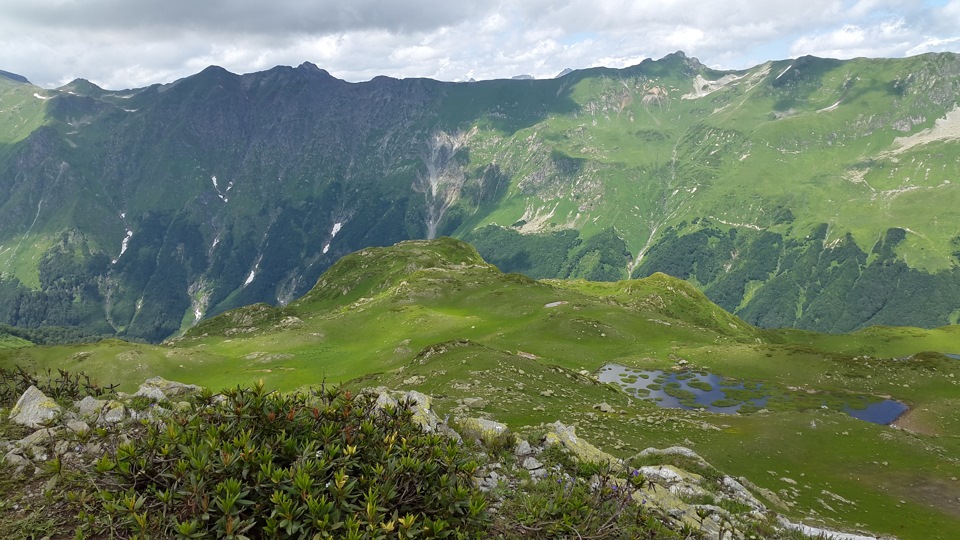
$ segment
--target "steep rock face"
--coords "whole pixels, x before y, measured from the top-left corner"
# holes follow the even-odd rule
[[[346,83],[309,63],[238,76],[216,66],[169,84],[113,93],[80,79],[54,92],[0,78],[4,118],[0,150],[0,321],[23,326],[82,326],[90,332],[160,340],[211,315],[254,302],[285,304],[308,290],[320,274],[342,255],[365,247],[452,234],[475,242],[484,258],[505,269],[535,276],[614,280],[662,271],[694,280],[715,301],[751,322],[843,331],[874,323],[937,325],[951,322],[960,288],[958,235],[941,225],[954,219],[960,196],[956,105],[960,59],[948,54],[893,60],[836,61],[805,57],[734,72],[717,72],[680,53],[622,70],[599,68],[574,72],[556,79],[449,83],[379,77],[363,84]],[[907,303],[889,293],[892,273],[906,278],[916,292]],[[870,251],[890,230],[906,233],[888,251]],[[837,265],[823,267],[808,248],[814,245]]]

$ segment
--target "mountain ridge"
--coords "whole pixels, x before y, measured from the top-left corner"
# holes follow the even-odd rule
[[[381,77],[362,83],[347,83],[309,63],[237,76],[215,66],[171,83],[121,91],[102,90],[78,80],[57,91],[3,84],[0,101],[20,107],[0,137],[0,208],[9,219],[0,225],[0,322],[24,326],[81,325],[92,331],[157,341],[185,330],[206,316],[255,302],[282,305],[303,293],[341,254],[408,239],[452,235],[472,241],[493,264],[532,276],[615,280],[661,272],[687,278],[723,307],[761,325],[844,331],[872,324],[943,325],[960,317],[959,239],[946,225],[955,214],[958,143],[933,127],[956,108],[958,91],[951,75],[960,71],[956,54],[931,54],[896,60],[826,60],[809,57],[769,62],[744,71],[715,71],[680,52],[623,69],[589,68],[556,79],[460,83]],[[896,141],[922,134],[911,147]],[[901,296],[888,283],[905,283]]]

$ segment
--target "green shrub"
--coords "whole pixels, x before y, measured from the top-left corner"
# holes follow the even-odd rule
[[[590,481],[559,472],[552,472],[539,482],[526,484],[523,489],[513,491],[505,500],[493,528],[498,538],[552,539],[563,538],[622,539],[676,539],[681,538],[667,524],[667,520],[651,507],[636,503],[631,497],[635,487],[622,479],[614,478],[607,469]]]
[[[412,420],[409,408],[376,408],[371,398],[356,398],[346,391],[326,388],[307,394],[286,395],[265,392],[263,386],[226,392],[220,404],[202,396],[190,410],[174,414],[163,423],[148,424],[139,437],[120,445],[96,464],[102,507],[90,532],[131,537],[224,538],[470,538],[479,536],[490,522],[484,496],[472,485],[472,475],[478,466],[454,442],[436,434],[426,434]]]

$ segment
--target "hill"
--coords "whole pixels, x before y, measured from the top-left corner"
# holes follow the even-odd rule
[[[519,274],[506,274],[481,259],[470,245],[448,238],[367,249],[346,256],[327,271],[308,294],[280,308],[258,304],[223,313],[158,346],[119,341],[0,350],[0,367],[56,368],[87,373],[128,393],[154,375],[217,389],[262,384],[268,389],[287,390],[344,382],[352,391],[380,387],[431,394],[437,416],[482,416],[503,422],[518,433],[533,435],[557,420],[577,426],[577,433],[617,458],[628,458],[649,447],[687,446],[731,476],[748,478],[762,490],[764,501],[793,520],[840,529],[859,528],[904,538],[948,538],[960,523],[953,500],[960,496],[960,438],[959,363],[948,355],[960,352],[957,325],[935,329],[876,327],[849,334],[820,334],[801,330],[760,330],[723,311],[685,281],[660,274],[616,283],[534,280]],[[864,421],[852,415],[888,406],[893,401],[910,408],[893,426]],[[669,398],[688,408],[661,408],[651,399],[657,395],[664,405]],[[697,392],[711,392],[704,402]]]
[[[83,326],[87,332],[159,341],[226,310],[258,302],[281,306],[307,292],[323,271],[348,252],[403,240],[451,235],[467,240],[500,269],[539,278],[577,278],[612,281],[662,272],[689,280],[721,307],[756,325],[842,332],[877,324],[936,327],[957,321],[960,294],[955,223],[958,204],[957,84],[960,61],[955,54],[841,61],[809,57],[768,62],[747,70],[718,72],[680,53],[621,69],[591,68],[548,80],[506,80],[459,83],[380,77],[364,83],[346,83],[310,63],[238,76],[214,66],[172,83],[122,91],[105,90],[80,78],[55,91],[0,77],[0,322],[23,327]]]

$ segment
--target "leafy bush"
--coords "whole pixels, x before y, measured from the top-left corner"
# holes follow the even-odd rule
[[[493,529],[502,538],[554,539],[559,538],[623,539],[647,538],[652,539],[677,539],[681,537],[655,509],[634,502],[632,494],[642,481],[642,476],[633,475],[628,479],[616,478],[607,466],[589,481],[560,472],[552,472],[544,479],[536,483],[527,484],[524,489],[515,491],[506,498]]]
[[[96,464],[103,511],[95,514],[89,533],[139,537],[218,538],[467,538],[478,537],[490,522],[484,496],[472,485],[472,475],[478,466],[454,442],[436,434],[425,433],[412,420],[409,407],[377,407],[370,397],[355,398],[348,391],[326,388],[306,394],[267,393],[261,384],[252,388],[231,390],[217,403],[207,393],[188,411],[174,414],[163,424],[147,424],[131,442],[123,443]]]

